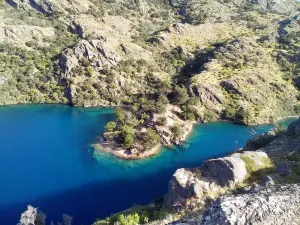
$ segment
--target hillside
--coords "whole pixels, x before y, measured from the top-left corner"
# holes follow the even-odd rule
[[[292,0],[278,1],[259,1],[255,2],[248,0],[222,1],[212,0],[207,1],[181,0],[162,1],[154,0],[86,0],[82,1],[54,0],[7,0],[1,2],[0,15],[0,105],[27,103],[60,103],[78,106],[121,106],[117,123],[110,127],[107,141],[115,142],[117,147],[138,155],[150,150],[160,142],[164,145],[181,142],[191,130],[190,124],[225,119],[245,124],[256,124],[272,122],[282,117],[297,114],[299,110],[299,28],[300,24],[299,4]],[[149,143],[148,138],[156,141]],[[148,137],[144,138],[145,131]]]

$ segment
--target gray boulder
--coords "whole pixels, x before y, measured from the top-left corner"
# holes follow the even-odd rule
[[[287,134],[290,135],[298,135],[296,136],[300,135],[300,119],[296,120],[294,122],[290,123],[287,129]]]
[[[232,186],[238,182],[243,181],[247,174],[244,161],[239,158],[237,154],[235,154],[230,157],[221,158],[207,161],[203,163],[201,167],[196,169],[181,169],[177,170],[169,182],[168,191],[164,199],[164,204],[169,207],[180,206],[184,206],[187,200],[192,198],[198,201],[202,200],[211,193],[214,195],[217,193],[222,192],[223,190]]]
[[[203,163],[200,168],[203,172],[203,176],[210,179],[222,187],[228,186],[232,186],[238,182],[244,179],[244,178],[247,174],[246,168],[243,160],[233,155],[232,157],[228,157],[210,160]]]
[[[203,219],[196,224],[207,225],[225,225],[250,224],[255,225],[294,224],[299,224],[300,220],[300,187],[298,183],[294,185],[278,186],[270,186],[264,189],[258,189],[258,192],[222,197],[216,200],[208,210],[204,214]]]
[[[170,181],[167,195],[165,197],[165,205],[170,206],[179,206],[183,205],[186,199],[193,197],[201,198],[203,191],[200,183],[197,177],[196,178],[195,170],[193,171],[189,169],[178,169],[173,176]]]
[[[251,151],[256,150],[260,148],[264,147],[270,143],[274,140],[275,140],[277,136],[276,135],[274,131],[270,131],[270,132],[265,133],[261,135],[255,137],[247,141],[244,147],[243,146],[243,150],[247,151]]]

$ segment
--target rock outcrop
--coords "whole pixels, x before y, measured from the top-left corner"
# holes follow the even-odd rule
[[[222,197],[216,200],[208,210],[204,214],[203,219],[196,224],[207,225],[215,225],[217,224],[222,225],[245,224],[261,225],[282,224],[300,224],[300,185],[296,184],[291,185],[276,185],[272,186],[248,193]]]
[[[164,204],[167,206],[178,207],[183,207],[191,201],[200,202],[204,201],[207,197],[214,198],[225,192],[227,190],[234,188],[236,184],[243,182],[249,175],[251,171],[247,171],[249,161],[252,160],[257,164],[255,170],[265,167],[270,167],[268,156],[262,152],[246,152],[232,154],[231,156],[205,161],[199,168],[193,169],[181,169],[177,170],[171,179],[169,185],[168,192],[165,197]]]
[[[264,12],[273,12],[283,14],[287,14],[295,11],[296,9],[296,1],[292,0],[247,0],[248,4],[255,8],[257,8],[260,10]]]

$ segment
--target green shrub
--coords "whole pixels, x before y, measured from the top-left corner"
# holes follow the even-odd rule
[[[186,88],[182,86],[183,87],[176,86],[174,90],[174,102],[177,104],[181,105],[183,104],[188,100],[189,96],[187,92],[187,89]]]
[[[125,125],[121,127],[120,128],[121,141],[122,143],[124,148],[126,148],[126,149],[131,147],[134,143],[135,137],[135,132],[134,128],[130,126]]]
[[[166,125],[167,121],[166,117],[159,117],[158,119],[157,117],[157,122],[158,124],[163,126]]]
[[[172,126],[171,129],[172,134],[173,132],[173,137],[181,137],[182,135],[182,129],[180,125],[178,124],[176,124]]]
[[[118,220],[117,220],[120,225],[135,225],[140,224],[140,218],[138,214],[136,213],[132,214],[131,214],[124,216],[123,214],[119,215]]]
[[[108,122],[105,127],[105,131],[111,132],[114,131],[114,130],[117,126],[116,122],[110,121],[112,122]]]
[[[164,113],[166,110],[166,108],[169,103],[169,101],[167,97],[165,96],[160,96],[158,99],[156,106],[156,109],[158,113]]]
[[[160,142],[160,137],[155,130],[149,128],[146,132],[143,137],[144,145],[147,148],[151,148],[153,147]]]

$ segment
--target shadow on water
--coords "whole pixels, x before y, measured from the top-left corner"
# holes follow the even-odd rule
[[[173,169],[148,176],[130,180],[122,180],[106,182],[95,182],[84,185],[83,186],[52,195],[26,201],[9,205],[0,205],[0,212],[1,224],[12,225],[17,223],[16,218],[19,218],[21,213],[24,211],[29,203],[34,206],[39,207],[47,216],[48,220],[59,221],[62,219],[57,215],[65,213],[74,216],[74,225],[91,224],[99,217],[104,217],[108,216],[112,213],[120,211],[132,206],[132,204],[147,204],[159,196],[163,195],[167,191],[167,186],[166,182],[160,182],[168,180],[171,176]]]

